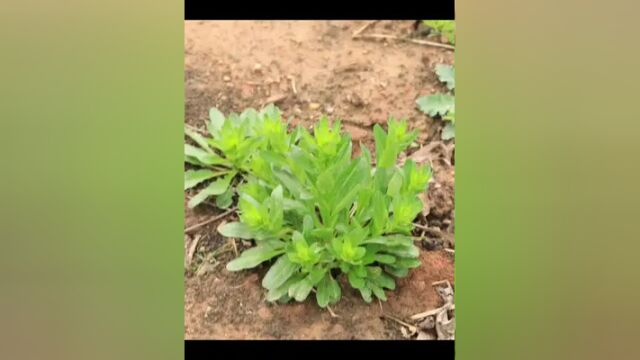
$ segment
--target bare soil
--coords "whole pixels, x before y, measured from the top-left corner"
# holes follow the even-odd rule
[[[453,64],[453,53],[447,50],[408,43],[352,39],[352,34],[367,21],[185,21],[185,123],[204,129],[210,107],[218,107],[223,113],[240,112],[249,106],[257,109],[273,101],[293,124],[312,125],[322,114],[341,120],[355,142],[362,142],[374,153],[372,128],[376,123],[385,124],[389,116],[407,119],[411,127],[419,130],[419,147],[439,141],[442,121],[431,119],[416,109],[415,101],[419,96],[444,91],[433,70],[437,63]],[[185,236],[185,254],[197,238],[193,260],[185,272],[185,339],[402,339],[397,323],[380,317],[383,312],[402,319],[442,305],[442,300],[430,284],[436,281],[447,279],[454,284],[453,255],[441,249],[453,247],[453,219],[454,171],[452,155],[435,151],[429,161],[434,166],[434,178],[426,195],[425,214],[418,220],[424,225],[441,230],[439,237],[422,231],[417,234],[425,236],[421,267],[411,271],[408,277],[399,281],[396,292],[387,292],[388,302],[367,304],[347,286],[343,286],[343,299],[332,309],[339,317],[335,318],[327,311],[317,307],[313,296],[303,303],[276,305],[266,303],[260,281],[266,270],[264,266],[255,270],[231,273],[225,269],[225,264],[248,245],[238,241],[234,246],[214,231],[221,221],[230,221],[230,217],[200,228],[194,233]],[[365,32],[415,36],[413,21],[380,21]],[[185,193],[185,228],[221,213],[213,207],[205,205],[193,210],[187,208],[186,203],[191,194]]]

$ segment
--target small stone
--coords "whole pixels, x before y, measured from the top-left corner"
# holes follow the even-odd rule
[[[255,72],[260,73],[262,70],[262,65],[260,63],[256,63],[258,64],[255,64],[253,69],[254,71]]]
[[[347,98],[352,105],[356,107],[362,107],[364,104],[364,102],[357,94],[353,93],[349,96]]]
[[[309,109],[311,110],[315,110],[319,109],[321,105],[318,103],[309,103]]]
[[[223,81],[228,82],[232,81],[230,80],[232,79],[228,76],[224,76],[223,79]]]
[[[298,107],[295,107],[294,110],[293,110],[296,115],[300,115],[302,114],[302,110]]]
[[[334,112],[334,108],[331,106],[327,105],[326,107],[325,105],[325,110],[327,114],[332,114]]]

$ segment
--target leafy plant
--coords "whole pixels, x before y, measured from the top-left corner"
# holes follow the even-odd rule
[[[395,290],[395,277],[404,277],[410,269],[420,265],[419,252],[412,239],[413,221],[423,206],[417,195],[426,189],[431,175],[431,169],[414,164],[410,159],[401,168],[396,165],[398,155],[407,148],[416,137],[416,131],[408,131],[406,122],[389,119],[387,133],[377,124],[374,129],[377,167],[371,168],[372,159],[369,150],[361,144],[362,154],[353,159],[351,137],[341,131],[340,121],[335,121],[332,126],[324,116],[316,125],[311,133],[300,127],[282,137],[290,140],[281,149],[289,152],[277,152],[270,148],[257,149],[254,159],[264,159],[249,162],[246,180],[238,188],[240,221],[221,225],[217,230],[224,236],[255,240],[256,246],[245,251],[226,266],[229,271],[249,269],[267,261],[274,260],[262,283],[267,290],[267,301],[304,301],[314,290],[318,305],[324,307],[337,302],[341,296],[340,273],[350,286],[358,290],[365,301],[370,302],[374,297],[386,301],[385,289]]]
[[[201,190],[189,201],[188,206],[192,208],[196,206],[212,196],[216,196],[216,205],[221,208],[229,207],[232,203],[233,191],[232,183],[238,174],[243,175],[253,171],[259,171],[264,159],[256,156],[256,149],[268,151],[277,154],[282,154],[287,152],[292,141],[291,134],[286,132],[287,125],[281,121],[281,116],[279,111],[275,106],[271,105],[258,112],[253,109],[247,109],[241,114],[231,114],[226,118],[216,107],[209,110],[210,119],[207,126],[210,137],[205,136],[185,126],[185,133],[197,146],[185,143],[185,162],[191,165],[191,169],[186,170],[184,186],[186,190],[208,181],[208,185]]]
[[[446,123],[442,131],[441,138],[446,141],[455,137],[455,99],[453,92],[455,89],[455,69],[448,65],[440,64],[436,66],[435,71],[441,83],[445,83],[451,94],[438,94],[423,96],[416,100],[418,108],[423,112],[432,117],[438,116]]]
[[[455,45],[455,20],[424,20],[423,23],[440,34],[444,35],[447,39],[450,44]]]

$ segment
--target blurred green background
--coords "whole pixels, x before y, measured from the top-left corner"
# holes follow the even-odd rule
[[[179,1],[46,2],[41,0],[7,3],[0,14],[1,65],[2,202],[1,209],[3,290],[0,299],[2,358],[94,359],[133,358],[179,359],[183,352],[183,241],[182,150],[183,92],[183,4]],[[555,1],[522,2],[458,0],[456,58],[457,86],[456,262],[457,358],[466,359],[632,358],[639,303],[636,220],[639,176],[638,66],[640,58],[635,5],[630,1],[568,3]]]
[[[90,2],[74,0],[65,2],[32,1],[4,3],[0,12],[2,112],[2,217],[2,262],[3,286],[0,304],[3,332],[0,358],[76,359],[115,359],[134,358],[177,359],[183,357],[183,167],[183,3],[179,1],[128,1]]]

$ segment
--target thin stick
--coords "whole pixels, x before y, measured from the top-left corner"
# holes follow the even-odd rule
[[[234,208],[233,208],[223,213],[205,221],[194,225],[189,227],[185,229],[185,233],[188,233],[201,227],[221,219],[232,213],[238,209]]]
[[[238,251],[236,243],[235,238],[230,238],[230,240],[232,244],[234,252],[236,257],[238,257],[239,254]]]
[[[331,308],[329,305],[327,305],[327,309],[332,317],[335,318],[340,318],[340,316],[336,314],[335,313]]]
[[[297,91],[296,87],[295,78],[294,76],[290,76],[288,77],[291,83],[292,90],[295,95],[297,95]]]
[[[424,40],[420,40],[408,38],[402,38],[394,35],[382,34],[369,34],[365,35],[357,35],[352,38],[371,39],[385,39],[401,41],[409,42],[421,45],[429,46],[438,47],[450,50],[455,50],[455,47],[450,45]]]
[[[427,317],[430,316],[436,315],[445,310],[446,305],[441,307],[424,312],[417,314],[414,315],[410,317],[413,320],[419,320]]]
[[[443,249],[444,251],[449,253],[451,254],[455,254],[455,251],[452,249],[447,248]]]
[[[187,257],[187,265],[190,266],[192,262],[197,246],[199,242],[202,237],[200,234],[196,234],[189,247]]]
[[[387,314],[383,314],[383,316],[400,324],[406,327],[414,334],[417,332],[417,327],[392,316]]]
[[[365,30],[370,26],[380,20],[374,20],[367,22],[367,23],[357,30],[352,34],[352,38],[356,38],[357,37]]]

